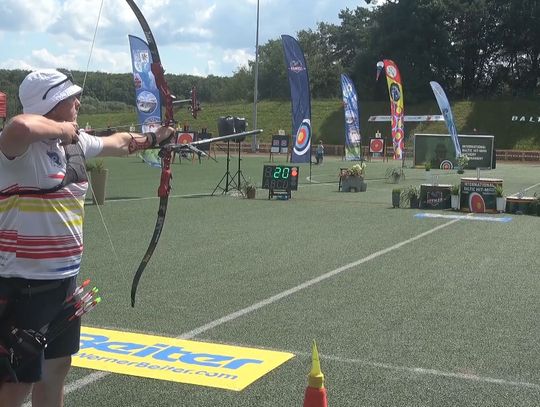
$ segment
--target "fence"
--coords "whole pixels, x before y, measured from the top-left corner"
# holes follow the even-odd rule
[[[496,149],[496,160],[501,161],[540,162],[540,150],[525,151],[517,150],[506,150]],[[343,157],[344,155],[344,145],[325,145],[325,155]],[[271,145],[271,143],[260,143],[258,147],[258,153],[263,154],[269,154]],[[250,141],[247,141],[240,143],[241,153],[250,153],[252,147]],[[216,143],[216,151],[226,151],[226,143]],[[230,152],[238,152],[238,143],[234,142],[230,142]],[[387,156],[392,157],[393,153],[393,146],[387,146]],[[368,152],[368,146],[363,146],[363,156],[367,156]],[[407,156],[411,153],[411,149],[405,148],[405,153]],[[315,151],[313,151],[313,156],[315,156]]]

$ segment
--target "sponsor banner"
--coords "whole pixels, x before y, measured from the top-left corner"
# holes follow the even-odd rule
[[[511,117],[511,121],[513,122],[524,123],[540,123],[540,116],[534,116],[516,115],[512,115]]]
[[[441,184],[438,185],[422,184],[420,188],[420,208],[427,209],[439,209],[439,210],[451,208],[451,185],[447,185]]]
[[[502,187],[503,179],[473,178],[461,178],[460,193],[460,207],[461,211],[465,211],[477,213],[497,213],[496,206],[496,187],[498,186]]]
[[[444,121],[444,117],[441,115],[406,115],[402,117],[404,122],[431,122]],[[367,122],[390,122],[392,118],[387,115],[378,115],[374,116],[370,116]]]
[[[423,166],[427,162],[431,163],[432,168],[437,168],[451,170],[457,166],[454,145],[450,136],[442,134],[415,134],[414,141],[414,166]],[[486,168],[495,168],[494,155],[494,136],[490,135],[474,136],[476,135],[458,135],[461,152],[469,158],[467,169]]]
[[[88,327],[83,326],[81,332],[81,344],[79,352],[73,356],[73,366],[135,376],[238,391],[242,390],[258,379],[295,356],[290,353],[180,339]]]

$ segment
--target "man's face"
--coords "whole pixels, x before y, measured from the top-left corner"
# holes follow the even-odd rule
[[[74,95],[58,103],[46,116],[52,120],[61,121],[65,121],[76,122],[77,120],[78,111],[80,106],[79,95]]]

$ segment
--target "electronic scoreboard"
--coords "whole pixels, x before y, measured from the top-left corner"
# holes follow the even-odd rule
[[[286,196],[287,198],[291,198],[291,190],[298,190],[298,183],[299,167],[295,166],[277,165],[271,164],[273,165],[264,165],[263,169],[262,188],[269,190],[269,199],[275,196]]]

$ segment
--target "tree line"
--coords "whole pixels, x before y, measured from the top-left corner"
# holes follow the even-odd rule
[[[347,73],[355,84],[360,100],[375,101],[387,98],[385,80],[375,81],[376,63],[383,58],[395,60],[401,72],[406,103],[416,103],[434,98],[428,81],[435,80],[441,84],[451,100],[479,98],[534,98],[538,96],[540,71],[540,4],[537,0],[389,0],[382,4],[373,1],[372,7],[340,10],[340,24],[319,23],[316,29],[300,30],[296,35],[307,60],[312,98],[337,98],[341,97],[340,74]],[[173,93],[179,98],[188,98],[191,87],[196,85],[200,102],[253,101],[254,61],[249,61],[248,66],[239,67],[231,77],[179,75],[166,74],[167,81]],[[134,104],[134,87],[131,73],[117,74],[90,72],[87,76],[82,110],[89,113],[131,109]],[[260,100],[286,99],[290,97],[281,41],[278,37],[270,40],[259,47],[258,94]],[[8,94],[11,115],[21,110],[16,95],[18,86],[28,71],[21,70],[0,70],[0,90]],[[76,70],[72,74],[78,83],[82,83],[85,73]]]

